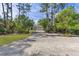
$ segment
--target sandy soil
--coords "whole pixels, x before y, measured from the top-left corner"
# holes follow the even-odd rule
[[[79,56],[79,37],[68,37],[58,36],[61,34],[57,34],[53,33],[51,34],[41,32],[37,33],[33,36],[30,38],[28,39],[32,39],[30,40],[35,41],[30,43],[31,42],[27,42],[32,45],[31,47],[24,49],[24,55],[35,56]]]

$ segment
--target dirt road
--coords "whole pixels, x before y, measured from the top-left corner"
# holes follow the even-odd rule
[[[79,56],[79,37],[65,37],[59,34],[53,33],[46,33],[43,31],[38,30],[34,33],[33,34],[33,35],[26,39],[14,42],[7,45],[1,46],[0,49],[0,55],[5,56]]]
[[[60,34],[51,33],[53,34],[40,32],[38,33],[36,33],[33,37],[32,35],[32,39],[31,37],[32,41],[35,41],[30,43],[31,42],[29,42],[32,46],[28,48],[24,49],[24,55],[28,55],[37,56],[79,56],[79,37],[66,37],[60,36]]]

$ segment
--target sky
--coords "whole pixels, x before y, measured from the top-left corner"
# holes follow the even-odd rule
[[[44,13],[40,13],[40,7],[38,3],[32,3],[31,10],[27,15],[30,16],[28,17],[32,19],[36,22],[40,19],[45,17]],[[16,6],[16,3],[14,3],[12,4],[13,8],[13,18],[17,17],[15,16],[18,15],[18,10]],[[0,12],[1,17],[2,15],[2,7],[0,3],[0,9],[1,7]]]
[[[37,3],[32,3],[31,12],[28,13],[29,18],[33,19],[36,23],[39,19],[46,17],[45,16],[45,14],[44,13],[40,13],[40,8],[41,8],[39,4]],[[13,18],[17,17],[15,16],[18,15],[18,10],[16,6],[16,3],[13,3]],[[75,7],[76,12],[78,12],[79,14],[79,3],[70,3],[67,5],[71,5],[69,6],[74,5]],[[1,7],[0,11],[0,15],[2,15],[2,7],[0,2],[0,9]]]

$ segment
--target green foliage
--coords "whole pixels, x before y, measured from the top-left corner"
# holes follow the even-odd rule
[[[49,22],[45,30],[45,31],[49,33],[49,32],[53,32],[54,31],[54,27],[52,21],[49,21]]]
[[[52,19],[50,21],[44,20],[43,19],[38,22],[41,22],[42,24],[41,25],[44,29],[46,32],[52,32],[52,31],[55,31],[55,26],[54,25],[55,25],[55,21],[54,21],[55,20],[55,15],[56,15],[56,13],[58,13],[60,10],[64,9],[66,5],[65,3],[51,3],[49,4],[49,3],[42,3],[42,4],[40,4],[41,10],[40,10],[42,13],[45,13],[46,16],[46,19]],[[51,21],[52,20],[52,21]]]
[[[79,20],[79,14],[78,14],[75,12],[73,7],[68,7],[70,8],[67,8],[62,11],[57,15],[56,20],[56,30],[62,32],[71,32],[72,33],[79,30],[79,22],[78,24]]]
[[[29,31],[33,29],[34,22],[32,21],[34,20],[32,20],[27,17],[23,15],[20,16],[19,15],[16,19],[15,17],[15,20],[9,20],[11,19],[7,20],[2,20],[4,19],[0,20],[0,34],[4,34],[17,33],[15,32],[20,33],[29,33]]]
[[[49,20],[44,18],[45,19],[42,19],[38,21],[39,25],[41,25],[43,28],[45,30],[49,23]]]
[[[7,22],[6,26],[8,27],[6,27],[7,31],[5,32],[10,33],[14,33],[15,31],[15,22],[10,20],[5,21]]]
[[[16,24],[16,28],[17,32],[22,33],[29,33],[29,29],[30,31],[33,27],[33,23],[34,24],[33,20],[31,20],[27,17],[23,15],[19,16],[18,15],[18,18],[16,18],[15,22]]]
[[[0,20],[0,34],[4,34],[6,31],[6,30],[3,19],[1,17]]]
[[[53,26],[52,22],[48,19],[44,18],[45,19],[40,19],[38,22],[40,26],[42,26],[46,33],[47,32],[52,32],[53,30]]]
[[[6,30],[3,25],[4,24],[0,24],[0,34],[4,34],[4,33]]]

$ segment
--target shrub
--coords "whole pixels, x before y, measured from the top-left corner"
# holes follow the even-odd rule
[[[79,32],[79,22],[78,24],[79,20],[79,14],[77,14],[74,10],[74,8],[68,8],[66,9],[65,9],[59,13],[56,17],[56,23],[55,27],[56,25],[56,30],[60,32],[66,32],[64,33],[68,32],[78,34]]]
[[[4,27],[1,23],[0,25],[0,34],[4,34],[6,32],[6,28],[4,28]]]
[[[16,31],[19,33],[29,33],[29,32],[33,27],[34,24],[33,20],[31,20],[27,17],[23,15],[19,16],[17,16],[19,17],[15,19]]]
[[[40,26],[41,25],[43,28],[45,30],[49,23],[49,20],[45,18],[44,19],[40,19],[38,22]]]

